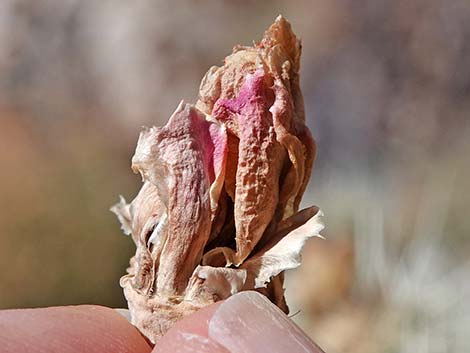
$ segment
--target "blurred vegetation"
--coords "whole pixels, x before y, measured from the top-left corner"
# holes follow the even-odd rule
[[[318,159],[304,205],[317,204],[326,212],[327,240],[313,239],[306,249],[303,266],[287,275],[288,300],[295,319],[327,352],[462,352],[470,349],[470,264],[467,256],[470,250],[470,178],[470,2],[463,0],[392,0],[236,1],[187,1],[178,6],[166,1],[116,2],[7,0],[0,2],[0,268],[0,308],[90,303],[124,307],[125,303],[118,282],[134,249],[131,240],[122,235],[117,222],[108,210],[120,193],[130,200],[138,189],[141,179],[130,171],[130,161],[141,125],[162,125],[182,98],[194,102],[200,78],[211,65],[219,64],[235,43],[247,44],[258,38],[280,12],[288,18],[303,41],[302,79],[308,122],[318,142]]]

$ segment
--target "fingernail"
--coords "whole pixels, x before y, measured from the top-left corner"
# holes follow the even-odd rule
[[[210,320],[208,328],[209,337],[231,352],[257,353],[261,352],[318,353],[322,352],[303,331],[265,297],[255,291],[248,291],[234,295],[223,302]]]

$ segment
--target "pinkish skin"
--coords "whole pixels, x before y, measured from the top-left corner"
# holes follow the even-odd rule
[[[213,115],[219,120],[224,121],[232,119],[237,121],[239,141],[239,158],[236,179],[235,209],[237,252],[237,264],[241,263],[249,254],[261,237],[274,213],[278,198],[278,180],[282,162],[282,158],[276,158],[277,147],[272,118],[269,109],[273,102],[273,93],[266,85],[264,79],[265,75],[263,70],[259,69],[254,74],[247,74],[245,81],[236,99],[219,99],[214,106]],[[264,209],[260,214],[259,209]]]

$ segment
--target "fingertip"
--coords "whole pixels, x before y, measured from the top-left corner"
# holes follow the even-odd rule
[[[235,295],[227,299],[216,311],[210,320],[208,327],[208,334],[210,338],[232,352],[258,353],[256,352],[291,353],[322,353],[321,349],[294,323],[278,308],[269,301],[265,296],[253,291],[247,291]]]
[[[73,353],[86,352],[91,353],[98,352],[102,353],[113,352],[146,353],[151,351],[151,346],[140,333],[121,316],[112,309],[100,306],[85,305],[81,306],[58,307],[34,309],[21,309],[0,311],[0,341],[2,345],[2,352],[8,353],[35,352],[69,352]]]
[[[177,323],[160,341],[155,348],[153,352],[184,352],[225,353],[233,352],[256,353],[261,352],[284,353],[324,353],[321,349],[293,322],[278,308],[265,297],[257,292],[248,291],[236,294],[223,301],[205,308]]]

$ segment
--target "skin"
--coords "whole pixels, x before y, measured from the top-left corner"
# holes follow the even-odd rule
[[[162,339],[153,349],[147,341],[125,318],[112,309],[104,307],[88,305],[59,307],[35,309],[20,309],[0,311],[0,345],[4,353],[39,352],[87,352],[91,353],[98,352],[102,353],[121,352],[143,353],[156,352],[186,352],[195,349],[200,352],[215,353],[226,353],[230,351],[210,339],[208,326],[211,319],[218,310],[222,304],[216,303],[201,310],[177,323]],[[182,338],[183,335],[197,335],[200,341],[207,341],[202,348]],[[323,352],[312,342],[305,352],[318,353]],[[286,331],[286,337],[279,337],[279,341],[289,339]],[[247,311],[252,310],[249,304],[244,304]]]

